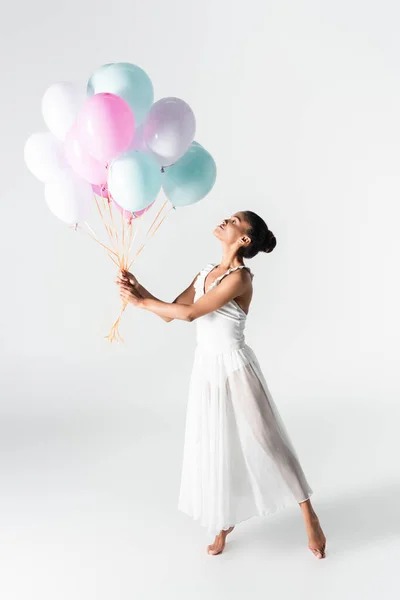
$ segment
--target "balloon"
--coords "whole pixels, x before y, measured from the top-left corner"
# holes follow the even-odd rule
[[[106,182],[101,185],[92,184],[92,189],[95,194],[101,197],[108,198],[109,193],[108,190],[107,182]]]
[[[42,182],[46,182],[57,177],[68,165],[65,155],[64,147],[61,141],[48,131],[41,133],[35,133],[31,135],[25,143],[24,152],[24,158],[27,166],[31,173]]]
[[[169,166],[178,160],[186,151],[194,139],[196,124],[194,113],[188,104],[181,99],[172,97],[170,98],[164,98],[153,104],[146,118],[144,129],[144,138],[147,146],[153,153],[162,166]]]
[[[129,105],[134,115],[136,124],[141,124],[144,120],[148,111],[153,103],[154,99],[154,92],[152,82],[146,73],[139,67],[130,63],[111,63],[102,66],[93,73],[88,82],[87,91],[88,97],[99,93],[108,92],[114,94],[124,99]]]
[[[65,142],[65,154],[70,165],[77,174],[90,183],[99,185],[103,183],[107,180],[107,173],[105,164],[102,164],[89,154],[84,148],[80,140],[77,125],[75,124],[67,134]]]
[[[144,138],[144,129],[143,125],[142,125],[137,128],[136,128],[130,145],[128,149],[128,151],[134,150],[138,150],[138,151],[150,153],[150,151],[147,147]]]
[[[101,197],[106,198],[113,202],[113,204],[118,211],[124,213],[124,217],[129,218],[127,219],[137,218],[141,216],[151,208],[154,204],[155,200],[149,205],[143,209],[136,211],[132,212],[124,209],[115,202],[109,193],[107,183],[100,186],[96,185],[92,185],[92,189],[95,194]]]
[[[216,165],[212,156],[199,144],[194,142],[182,158],[173,165],[167,168],[164,173],[163,190],[168,198],[174,206],[185,206],[197,202],[206,196],[210,191],[214,185],[216,178]]]
[[[149,206],[156,198],[161,188],[162,176],[161,172],[156,160],[150,155],[136,151],[131,151],[125,153],[114,160],[109,167],[108,188],[114,200],[123,208],[132,212],[141,210]]]
[[[71,168],[68,168],[56,179],[45,184],[45,198],[48,206],[53,214],[63,221],[69,224],[74,224],[86,220],[89,214],[93,197],[91,185],[77,176]]]
[[[119,212],[123,214],[124,218],[127,218],[130,223],[133,219],[138,218],[141,216],[150,209],[153,205],[155,201],[155,200],[148,206],[145,208],[141,210],[133,212],[124,209],[118,205],[115,201],[116,200],[112,200],[114,206],[118,211]]]
[[[95,158],[102,163],[106,163],[119,154],[127,150],[133,138],[135,123],[133,114],[129,106],[121,97],[108,93],[99,93],[86,100],[85,104],[78,116],[78,127],[79,137],[87,151]]]
[[[61,82],[51,85],[46,91],[42,100],[42,113],[46,124],[51,132],[62,141],[64,141],[67,133],[73,125],[76,120],[79,111],[84,104],[86,97],[83,90],[71,83],[67,82]]]
[[[123,217],[127,219],[130,224],[134,217],[134,216],[132,212],[124,209],[120,206],[113,200],[112,199],[113,205],[119,213],[120,212],[123,216]]]
[[[133,213],[136,219],[137,218],[141,216],[150,209],[153,205],[155,201],[154,199],[153,202],[145,208],[141,210],[137,211],[136,211]]]

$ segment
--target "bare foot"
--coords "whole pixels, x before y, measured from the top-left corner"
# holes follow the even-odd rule
[[[325,554],[326,538],[320,525],[318,517],[315,515],[309,520],[307,522],[306,526],[308,538],[308,547],[318,559],[325,558]]]
[[[218,554],[222,552],[225,546],[225,544],[226,536],[234,529],[234,525],[227,530],[223,530],[218,534],[216,536],[214,543],[209,545],[207,548],[207,552],[214,555]]]

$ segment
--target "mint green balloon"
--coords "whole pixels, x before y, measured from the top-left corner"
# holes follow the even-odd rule
[[[196,203],[205,197],[211,190],[215,184],[217,171],[215,161],[209,152],[196,142],[193,142],[185,154],[175,163],[165,169],[163,184],[163,190],[168,198],[175,207],[181,207]]]
[[[148,207],[156,198],[161,188],[162,178],[161,170],[155,158],[149,154],[138,151],[129,151],[118,156],[111,164],[108,170],[108,189],[115,202],[122,208],[131,212],[135,212]]]
[[[149,77],[144,70],[134,64],[133,63],[112,63],[106,64],[96,70],[91,76],[87,85],[87,95],[91,96],[98,93],[111,93],[121,97],[128,103],[134,115],[136,127],[143,123],[147,113],[154,101],[154,91],[152,83]]]

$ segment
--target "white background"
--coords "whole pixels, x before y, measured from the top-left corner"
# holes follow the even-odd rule
[[[61,3],[38,1],[7,4],[0,19],[1,101],[1,265],[0,544],[1,596],[8,600],[74,600],[190,598],[325,598],[396,598],[398,593],[399,508],[398,439],[399,358],[400,74],[399,8],[396,2],[324,1],[137,0],[133,2],[77,0]],[[167,324],[153,314],[131,308],[121,322],[125,344],[109,345],[104,338],[120,307],[113,265],[94,243],[67,228],[46,209],[42,185],[25,168],[22,149],[29,134],[44,129],[39,103],[46,88],[57,80],[71,80],[84,86],[93,69],[112,61],[130,61],[146,69],[155,86],[156,99],[173,94],[190,103],[197,117],[197,139],[214,155],[218,168],[217,182],[210,196],[190,208],[173,211],[142,253],[135,272],[142,283],[162,300],[171,301],[207,262],[219,262],[221,248],[211,232],[223,217],[247,208],[262,215],[278,239],[275,251],[247,262],[255,274],[253,303],[248,319],[246,341],[255,350],[315,493],[312,502],[327,536],[327,559],[319,561],[311,554],[297,505],[271,518],[252,520],[235,528],[224,554],[214,558],[204,552],[209,540],[200,525],[176,510],[187,396],[196,323],[175,322]]]

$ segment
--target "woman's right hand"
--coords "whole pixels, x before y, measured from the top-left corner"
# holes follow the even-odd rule
[[[131,273],[130,272],[125,270],[121,270],[117,279],[116,283],[124,282],[126,283],[127,281],[131,285],[137,289],[139,289],[140,284],[136,277]]]

